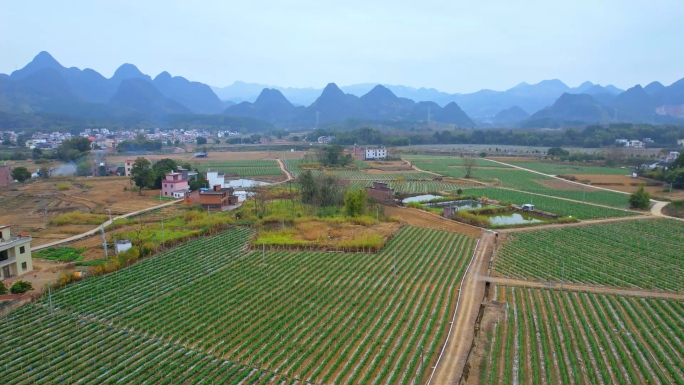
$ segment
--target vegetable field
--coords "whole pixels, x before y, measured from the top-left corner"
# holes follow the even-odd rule
[[[508,202],[520,205],[527,203],[535,204],[535,209],[564,216],[571,216],[580,220],[619,217],[632,216],[639,215],[634,212],[592,205],[576,202],[523,192],[497,188],[472,188],[463,190],[463,194],[479,197],[485,197],[503,202]]]
[[[389,187],[394,189],[395,192],[402,193],[414,194],[445,191],[446,192],[454,192],[460,189],[472,188],[474,185],[464,181],[459,181],[459,183],[455,183],[435,181],[388,181],[387,183]],[[372,181],[351,181],[348,186],[352,189],[364,188],[372,185]]]
[[[199,172],[206,172],[208,169],[225,173],[235,173],[242,177],[279,175],[283,174],[275,160],[224,160],[220,161],[201,162],[197,164]]]
[[[494,263],[494,270],[500,274],[509,277],[558,282],[562,280],[568,282],[663,290],[684,291],[684,227],[679,221],[664,219],[629,221],[556,229],[540,230],[514,234],[510,234],[511,239],[501,245]]]
[[[627,168],[593,166],[589,166],[569,164],[545,163],[541,162],[511,162],[509,161],[504,163],[552,175],[579,175],[583,174],[592,175],[631,175],[631,169]]]
[[[0,357],[0,375],[7,384],[72,382],[89,383],[275,383],[285,382],[410,384],[421,380],[433,365],[446,335],[457,288],[475,244],[475,238],[445,232],[405,226],[378,254],[280,251],[252,251],[247,248],[253,231],[237,228],[211,238],[194,241],[109,275],[100,276],[60,289],[52,295],[53,315],[47,295],[40,304],[22,307],[0,322],[0,340],[8,353]]]
[[[385,181],[398,180],[412,180],[431,179],[435,178],[435,175],[422,172],[411,171],[401,172],[371,173],[360,170],[331,170],[325,172],[337,175],[340,179],[351,180]],[[298,166],[304,161],[293,159],[287,159],[283,161],[287,169],[295,178],[299,176],[303,170]],[[324,172],[320,170],[311,170],[314,175]]]
[[[684,305],[680,301],[626,297],[574,292],[495,286],[493,299],[506,304],[505,316],[497,322],[489,336],[485,353],[479,368],[471,368],[471,372],[477,370],[481,384],[644,384],[649,383],[684,384]]]
[[[428,169],[435,172],[440,172],[434,170],[446,170],[450,167],[461,167],[465,166],[464,158],[458,157],[421,156],[404,156],[403,158],[410,161],[413,164],[419,168],[424,169]],[[485,167],[506,168],[511,167],[498,163],[492,162],[486,159],[480,158],[475,158],[475,167]]]

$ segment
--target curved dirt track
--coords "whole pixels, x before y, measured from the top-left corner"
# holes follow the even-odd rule
[[[452,325],[444,347],[439,357],[434,370],[427,384],[454,385],[459,383],[472,346],[474,335],[474,327],[485,292],[485,281],[478,279],[482,274],[486,274],[488,262],[488,257],[491,253],[491,248],[496,235],[492,232],[487,232],[481,237],[468,270],[461,283],[457,305]]]
[[[571,284],[564,283],[561,288],[564,290],[586,292],[615,295],[650,298],[669,299],[684,301],[684,293],[680,293],[668,291],[660,291],[636,289],[607,286],[599,286],[575,283]],[[500,277],[486,276],[480,276],[476,278],[481,281],[504,286],[513,286],[560,290],[562,284],[558,282],[549,282]]]
[[[571,223],[567,223],[551,224],[525,227],[497,229],[497,231],[503,233],[509,233],[531,231],[552,229],[572,227],[576,227],[606,223],[618,222],[649,219],[655,220],[654,216],[639,215],[641,216],[636,216],[612,218],[608,218],[591,220],[587,220]]]
[[[286,168],[284,164],[281,159],[276,159],[277,164],[278,162],[279,167],[283,173],[287,176],[287,179],[286,180],[281,182],[275,183],[273,184],[280,184],[285,183],[294,179],[290,173]]]

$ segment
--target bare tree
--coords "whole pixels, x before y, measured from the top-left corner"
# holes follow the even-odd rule
[[[476,158],[472,157],[464,157],[463,160],[465,173],[464,178],[468,179],[472,177],[472,171],[476,163]]]

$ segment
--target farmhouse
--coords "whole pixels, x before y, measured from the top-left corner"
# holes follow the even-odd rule
[[[10,167],[6,164],[4,165],[0,165],[0,187],[10,185],[13,181],[13,180],[11,176],[11,171]]]
[[[185,179],[183,173],[175,172],[170,172],[172,173],[167,173],[165,179],[161,180],[162,186],[162,190],[163,196],[177,198],[183,198],[187,195],[189,188],[187,176]]]
[[[200,204],[206,209],[222,209],[230,205],[234,205],[238,204],[238,197],[234,194],[234,190],[231,186],[227,188],[220,184],[215,184],[212,189],[200,189],[199,196]]]
[[[394,197],[394,190],[388,187],[387,183],[379,182],[373,182],[373,185],[365,189],[367,196],[379,201],[392,201]]]
[[[351,152],[353,157],[358,160],[386,159],[387,155],[387,151],[385,147],[361,147],[355,144]]]
[[[0,225],[0,278],[5,279],[21,275],[25,273],[33,270],[30,245],[31,237],[25,234],[18,236],[12,237],[10,233],[11,225]]]

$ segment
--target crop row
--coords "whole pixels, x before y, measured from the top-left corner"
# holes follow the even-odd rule
[[[647,219],[649,220],[629,221],[556,229],[540,230],[510,234],[511,239],[501,246],[494,262],[494,269],[501,274],[510,277],[560,282],[562,280],[570,282],[665,290],[684,291],[684,254],[681,249],[684,244],[684,225],[679,221],[663,219]]]
[[[366,180],[373,181],[412,180],[433,179],[436,175],[422,172],[409,171],[396,173],[395,172],[379,173],[371,173],[359,170],[326,170],[312,169],[312,174],[317,175],[323,173],[327,173],[335,175],[344,180]],[[300,160],[295,160],[287,159],[283,161],[287,169],[296,179],[303,171],[299,166],[303,162]]]
[[[535,209],[564,216],[571,216],[580,220],[603,218],[634,216],[637,215],[635,212],[598,206],[554,198],[546,196],[506,189],[494,188],[472,188],[463,190],[463,194],[479,197],[484,197],[503,202],[508,202],[520,205],[527,203],[531,203],[535,205]]]
[[[388,186],[398,193],[415,194],[434,192],[455,192],[459,189],[473,188],[473,184],[466,182],[455,183],[435,181],[395,181],[387,181]],[[355,189],[367,187],[372,185],[372,181],[357,181],[351,181],[348,185],[350,189]]]
[[[579,186],[557,179],[523,170],[512,169],[508,170],[489,167],[479,167],[472,170],[472,177],[478,180],[489,183],[495,183],[501,186],[522,191],[570,199],[583,202],[589,202],[619,208],[625,208],[628,204],[628,195],[620,193],[597,189],[587,186]],[[464,170],[460,168],[448,168],[434,167],[430,164],[417,165],[424,170],[438,173],[442,175],[460,178],[464,176]],[[540,181],[551,182],[553,187],[542,184]]]
[[[465,158],[459,157],[430,156],[426,155],[408,155],[403,157],[419,168],[424,169],[436,170],[439,169],[445,170],[451,167],[461,167],[465,166]],[[487,167],[506,168],[511,167],[480,158],[475,158],[475,167]]]
[[[684,303],[672,300],[662,300],[510,287],[495,287],[498,300],[507,303],[503,317],[496,323],[488,341],[488,353],[482,360],[478,371],[481,384],[507,383],[566,384],[579,383],[612,384],[661,383],[684,384]]]
[[[514,162],[506,161],[507,164],[517,166],[551,175],[579,175],[583,174],[592,175],[630,175],[632,170],[615,167],[590,166],[567,163],[559,163],[529,162]]]
[[[413,383],[428,369],[427,364],[440,349],[458,282],[461,278],[474,243],[473,237],[405,226],[378,254],[327,253],[312,251],[251,251],[246,248],[252,231],[234,229],[218,236],[188,243],[174,250],[106,276],[94,277],[59,290],[40,304],[21,311],[30,329],[14,323],[15,311],[0,328],[3,340],[12,342],[11,364],[6,362],[5,373],[21,380],[13,383],[55,382],[54,374],[89,383],[99,379],[138,383],[154,377],[153,382],[180,383],[196,382],[205,371],[212,380],[206,383],[225,382],[213,365],[238,373],[229,379],[249,376],[248,382],[278,380],[272,375],[263,374],[262,370],[287,379],[326,383]],[[25,377],[15,377],[46,351],[49,359],[41,360]],[[51,334],[50,317],[65,317],[58,334]],[[98,363],[96,375],[81,361],[81,356]],[[153,351],[153,345],[164,349],[164,353]],[[88,353],[75,353],[77,345]],[[41,338],[34,337],[35,328],[39,329]],[[190,359],[197,360],[197,364],[186,364]],[[52,307],[56,315],[48,315]]]

